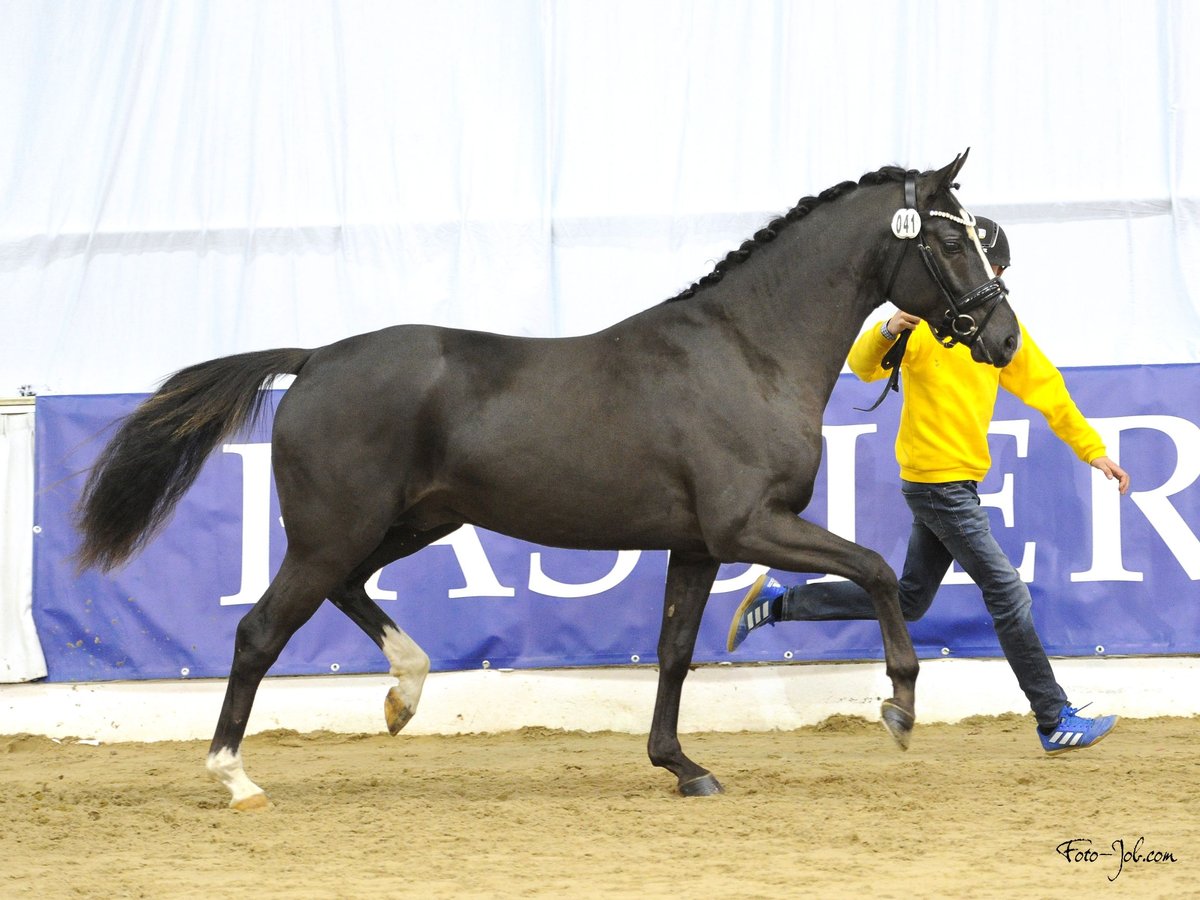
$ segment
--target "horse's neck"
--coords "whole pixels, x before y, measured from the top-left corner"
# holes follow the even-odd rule
[[[761,355],[771,358],[779,368],[793,377],[809,380],[813,389],[827,397],[866,318],[882,301],[878,285],[869,275],[872,250],[864,248],[832,263],[819,264],[781,252],[776,259],[749,260],[738,276],[727,278],[714,288],[714,300],[721,304],[724,313]]]

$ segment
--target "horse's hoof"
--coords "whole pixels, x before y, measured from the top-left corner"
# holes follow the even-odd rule
[[[385,699],[385,717],[390,735],[395,736],[413,717],[414,711],[401,697],[398,687],[391,687]]]
[[[882,722],[901,750],[908,750],[911,740],[912,731],[915,721],[914,715],[905,710],[892,700],[885,700],[881,706]]]
[[[690,797],[695,796],[712,796],[724,793],[724,789],[711,773],[706,774],[679,784],[678,788],[681,795]]]
[[[260,792],[238,800],[231,801],[230,808],[240,812],[254,812],[267,810],[272,808],[272,804],[266,794]]]

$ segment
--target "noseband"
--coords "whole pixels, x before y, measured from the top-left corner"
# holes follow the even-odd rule
[[[1002,300],[1007,297],[1007,290],[1002,278],[996,277],[956,297],[955,292],[923,234],[921,215],[917,208],[916,177],[910,173],[905,180],[905,207],[896,212],[892,221],[893,235],[906,242],[892,269],[886,294],[890,298],[900,266],[907,254],[907,241],[915,238],[922,260],[945,299],[947,306],[940,325],[930,326],[943,346],[950,347],[960,342],[967,346],[972,346]],[[927,215],[945,218],[963,225],[969,238],[986,264],[990,267],[975,230],[975,217],[960,207],[960,216],[938,210],[930,210]]]

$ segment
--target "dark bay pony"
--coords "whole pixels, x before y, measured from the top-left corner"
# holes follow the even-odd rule
[[[259,683],[291,637],[327,598],[378,644],[398,681],[384,702],[387,725],[396,734],[414,714],[429,665],[428,656],[368,596],[363,585],[374,572],[469,523],[535,543],[567,548],[668,550],[669,562],[658,650],[660,675],[648,746],[651,762],[672,771],[684,796],[720,793],[718,779],[684,754],[676,734],[681,692],[709,592],[721,562],[757,563],[776,569],[842,575],[869,591],[875,602],[894,696],[883,704],[883,722],[903,748],[911,734],[918,663],[898,605],[896,576],[881,557],[797,516],[809,502],[822,452],[822,414],[848,351],[867,315],[887,298],[931,323],[947,343],[962,340],[981,364],[1005,365],[1017,348],[1020,331],[1001,282],[992,278],[969,215],[951,192],[966,154],[939,171],[921,173],[888,167],[800,201],[678,296],[590,336],[532,339],[426,326],[396,326],[313,349],[277,349],[231,356],[183,368],[125,420],[94,466],[79,502],[80,566],[114,567],[137,551],[165,520],[212,450],[255,416],[275,375],[297,376],[277,408],[273,434],[273,465],[288,544],[279,572],[237,628],[234,659],[207,766],[231,792],[234,809],[268,806],[265,793],[245,775],[239,750]]]

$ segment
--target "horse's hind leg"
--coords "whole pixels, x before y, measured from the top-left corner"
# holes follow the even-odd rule
[[[679,792],[687,797],[722,793],[722,787],[710,772],[692,761],[683,753],[678,737],[678,721],[683,682],[688,672],[702,615],[719,566],[716,560],[706,555],[672,552],[669,561],[663,617],[658,646],[659,672],[658,688],[648,745],[649,758],[654,765],[666,768],[677,776]]]
[[[234,655],[224,701],[207,760],[207,768],[232,794],[230,807],[240,810],[260,809],[270,805],[264,792],[245,775],[241,759],[240,748],[256,693],[262,679],[290,638],[312,615],[323,601],[331,585],[340,576],[331,576],[327,566],[300,561],[290,549],[277,574],[262,597],[240,622],[236,631]]]
[[[390,734],[395,735],[409,722],[415,713],[429,668],[429,658],[419,645],[396,624],[366,593],[364,580],[344,586],[331,593],[329,600],[375,642],[389,662],[389,672],[399,683],[389,689],[385,702],[385,717]]]
[[[390,674],[397,678],[398,684],[390,688],[385,699],[385,717],[390,734],[396,735],[415,714],[429,667],[429,658],[416,642],[400,628],[366,593],[365,582],[372,573],[395,560],[411,554],[455,530],[458,524],[420,533],[395,528],[389,531],[383,542],[355,571],[340,588],[331,593],[329,599],[380,647],[388,661]]]

